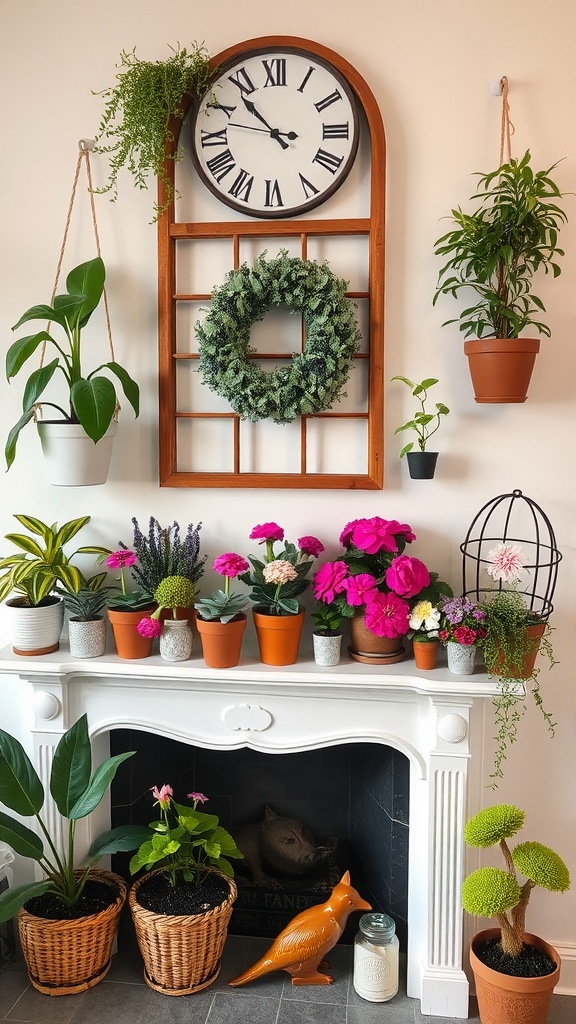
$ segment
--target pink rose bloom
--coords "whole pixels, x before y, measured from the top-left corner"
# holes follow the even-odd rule
[[[227,552],[219,556],[214,560],[213,569],[220,574],[229,578],[233,578],[250,568],[249,564],[245,558],[233,552]]]
[[[149,617],[145,617],[139,621],[136,627],[139,634],[144,637],[151,638],[159,637],[161,635],[163,627],[161,622],[159,620]]]
[[[321,541],[317,537],[306,535],[298,539],[298,547],[303,553],[311,555],[313,557],[318,557],[325,548]]]
[[[352,542],[352,535],[357,525],[363,521],[359,520],[353,520],[345,526],[339,538],[340,544],[345,547],[349,547]]]
[[[411,527],[406,524],[400,524],[397,520],[389,521],[388,526],[395,535],[400,534],[404,534],[404,539],[406,543],[411,543],[416,539],[416,535],[412,531]]]
[[[186,798],[194,800],[197,804],[198,802],[203,803],[207,802],[208,798],[204,794],[197,792],[188,793]]]
[[[377,636],[383,637],[394,638],[404,635],[408,632],[410,611],[409,604],[393,593],[382,593],[378,592],[372,601],[366,605],[365,614],[365,624],[368,629]]]
[[[284,538],[284,530],[274,522],[270,522],[255,526],[252,530],[249,536],[251,540],[258,540],[262,543],[266,541],[282,541]]]
[[[465,626],[456,626],[453,631],[454,641],[460,645],[469,646],[474,645],[477,638],[477,631]]]
[[[355,576],[349,577],[343,581],[343,588],[346,593],[346,600],[348,605],[353,606],[359,606],[365,604],[374,599],[378,593],[376,579],[371,575],[367,573],[362,573]]]
[[[136,556],[134,552],[130,550],[123,550],[123,549],[111,553],[105,560],[105,565],[111,569],[119,569],[133,565],[136,561]]]
[[[316,599],[329,604],[333,602],[337,594],[342,593],[344,589],[344,581],[348,575],[348,566],[342,561],[337,561],[333,562],[328,562],[321,566],[316,573],[313,582],[313,592]]]
[[[400,555],[394,559],[386,572],[386,585],[397,594],[409,598],[413,597],[430,584],[430,574],[424,563],[418,559],[410,556]]]
[[[151,791],[156,801],[158,801],[165,810],[170,804],[170,799],[173,795],[173,790],[169,785],[165,784],[159,790],[157,786],[152,787]]]

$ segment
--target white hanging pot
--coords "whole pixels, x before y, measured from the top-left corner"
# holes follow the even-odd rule
[[[95,444],[88,436],[81,425],[64,421],[50,422],[39,421],[37,425],[42,447],[47,478],[50,483],[57,486],[82,486],[103,484],[107,480],[111,457],[113,440],[117,432],[118,424],[113,420],[104,436]]]
[[[64,618],[64,605],[61,599],[52,596],[44,600],[48,603],[33,607],[22,604],[21,599],[15,598],[9,599],[5,603],[9,631],[14,653],[18,655],[28,656],[43,655],[58,650]]]

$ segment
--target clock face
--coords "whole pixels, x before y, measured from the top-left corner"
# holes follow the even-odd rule
[[[218,76],[191,115],[191,145],[194,164],[203,182],[223,203],[248,215],[264,218],[291,217],[316,207],[332,195],[347,177],[356,156],[359,133],[358,115],[353,92],[340,71],[310,52],[289,48],[249,51],[220,70]]]

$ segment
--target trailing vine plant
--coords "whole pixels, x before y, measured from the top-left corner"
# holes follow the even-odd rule
[[[194,42],[188,47],[170,47],[172,55],[163,61],[145,61],[136,56],[135,49],[121,52],[116,85],[93,94],[104,97],[105,105],[93,151],[108,155],[110,170],[107,184],[93,191],[101,193],[112,192],[112,201],[116,200],[118,173],[123,166],[130,171],[138,188],[148,189],[147,177],[151,174],[157,175],[164,185],[167,197],[161,208],[155,201],[153,223],[163,214],[173,200],[176,192],[166,173],[164,162],[167,157],[177,160],[181,158],[181,149],[173,150],[174,136],[169,127],[170,118],[183,118],[183,98],[187,95],[203,95],[208,88],[212,73],[209,54],[205,47]]]

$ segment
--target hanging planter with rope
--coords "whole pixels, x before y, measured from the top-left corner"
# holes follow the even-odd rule
[[[37,422],[50,482],[59,485],[99,484],[106,482],[119,408],[115,383],[100,371],[107,371],[119,382],[136,415],[139,411],[139,387],[115,358],[105,288],[105,269],[100,253],[89,160],[90,142],[80,140],[80,149],[52,296],[50,305],[35,305],[25,312],[13,329],[35,320],[47,320],[46,329],[15,341],[6,355],[6,373],[8,381],[17,374],[31,356],[40,349],[40,366],[29,376],[24,392],[22,416],[10,431],[5,448],[7,469],[13,464],[20,432],[29,421]],[[66,294],[56,294],[80,169],[83,161],[86,168],[98,257],[73,269],[66,278]],[[81,364],[81,333],[103,296],[111,359],[84,376]],[[69,412],[53,401],[40,400],[58,370],[63,374],[69,394]],[[45,406],[54,409],[63,417],[54,421],[39,418]],[[53,338],[48,331],[53,323],[64,331],[65,341]],[[45,363],[47,344],[52,344],[56,350],[55,358]]]
[[[446,260],[439,273],[434,302],[446,294],[458,299],[463,288],[466,308],[457,317],[446,320],[445,325],[458,322],[465,339],[464,350],[468,357],[476,401],[480,403],[520,403],[525,401],[535,359],[540,343],[538,338],[523,336],[527,328],[550,337],[550,329],[539,317],[545,310],[544,302],[532,292],[532,278],[539,269],[556,277],[561,273],[556,259],[564,254],[557,243],[558,231],[567,218],[557,201],[564,195],[549,175],[558,164],[536,173],[532,168],[530,150],[519,161],[511,156],[511,135],[514,130],[510,120],[508,98],[508,81],[504,76],[501,80],[503,102],[499,167],[490,173],[478,175],[478,187],[470,202],[480,203],[470,214],[458,207],[452,211],[452,221],[456,226],[435,243],[435,254]],[[469,300],[470,289],[476,293],[477,301],[473,306]],[[508,159],[504,163],[504,148]]]

